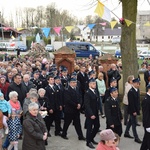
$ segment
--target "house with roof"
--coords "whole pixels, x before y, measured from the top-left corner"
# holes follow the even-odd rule
[[[2,23],[0,23],[0,40],[7,40],[11,38],[12,37],[17,38],[20,34],[21,36],[21,33],[12,27],[10,27],[6,24]]]
[[[96,28],[92,29],[91,37],[91,41],[104,42],[110,42],[113,37],[121,37],[121,28],[116,28],[112,29],[103,27],[101,28]]]

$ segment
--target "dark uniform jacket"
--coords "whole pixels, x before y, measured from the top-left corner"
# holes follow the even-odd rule
[[[121,76],[118,70],[113,70],[111,69],[107,71],[107,75],[108,75],[108,84],[110,84],[110,81],[114,77],[117,80],[117,84],[118,82],[121,79]],[[118,84],[117,85],[118,85]]]
[[[42,88],[42,81],[39,80],[41,79],[35,79],[33,78],[30,80],[33,84],[35,89],[36,87],[37,91],[38,89]]]
[[[54,111],[56,108],[56,102],[55,101],[56,93],[54,87],[53,90],[49,84],[45,89],[46,90],[46,94],[45,95],[48,99],[50,105],[50,109],[52,109]],[[58,106],[57,105],[57,107],[58,107]]]
[[[108,97],[106,101],[105,102],[104,106],[105,110],[106,122],[108,126],[115,125],[121,125],[121,119],[123,119],[122,116],[118,101],[117,98],[115,101],[112,97]]]
[[[86,86],[88,82],[88,77],[86,73],[84,73],[84,77],[80,71],[77,76],[77,80],[80,82],[80,86],[82,94],[84,94],[87,89]]]
[[[133,87],[129,90],[128,95],[128,103],[129,101],[128,108],[128,113],[132,115],[133,115],[134,111],[135,113],[136,111],[137,115],[140,115],[140,101],[139,88],[137,92]]]
[[[43,140],[43,136],[46,131],[47,133],[47,130],[44,122],[43,119],[39,113],[37,117],[32,116],[30,113],[27,113],[26,117],[23,122],[24,135],[22,147],[22,150],[46,150],[45,145],[45,141]]]
[[[79,113],[79,109],[78,111],[77,106],[79,103],[81,106],[81,95],[77,86],[75,91],[75,89],[74,89],[70,86],[69,85],[68,90],[67,88],[64,92],[64,106],[65,104],[64,111],[66,113]]]
[[[98,115],[99,105],[99,95],[95,90],[95,94],[91,89],[88,89],[85,94],[84,98],[85,112],[86,117],[91,117],[93,115],[97,116]]]
[[[68,81],[69,77],[64,78],[62,75],[61,80],[61,82],[64,88],[67,88],[68,86]]]
[[[44,88],[48,85],[47,79],[47,75],[43,76],[42,73],[39,77],[39,79],[42,83],[41,87]]]
[[[150,126],[150,95],[146,94],[146,95],[143,101],[142,102],[142,106],[143,120],[143,124],[144,128],[149,128]]]

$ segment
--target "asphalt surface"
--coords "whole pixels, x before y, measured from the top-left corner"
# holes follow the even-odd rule
[[[73,125],[70,125],[69,129],[68,130],[68,135],[69,140],[65,140],[63,139],[59,136],[55,136],[54,133],[54,127],[51,128],[51,133],[52,137],[48,138],[48,145],[46,146],[46,150],[89,150],[91,149],[86,146],[86,142],[84,141],[79,141]],[[123,134],[120,140],[119,146],[120,150],[140,150],[140,147],[142,145],[135,142],[134,143],[134,139],[124,138]],[[142,126],[138,126],[137,129],[138,134],[140,139],[142,140],[144,132],[143,128]],[[106,119],[102,119],[100,116],[101,127],[100,128],[101,130],[105,129],[106,125]],[[84,122],[85,118],[83,114],[81,115],[82,129],[84,126]],[[100,137],[98,132],[95,138],[95,141],[100,141]],[[21,150],[21,148],[22,140],[19,140],[19,150]],[[84,128],[83,131],[84,135],[86,134],[86,130]],[[123,131],[125,131],[125,127],[123,124]],[[133,135],[132,132],[132,128],[130,134]],[[62,123],[63,125],[63,120]],[[142,124],[141,122],[140,124]]]

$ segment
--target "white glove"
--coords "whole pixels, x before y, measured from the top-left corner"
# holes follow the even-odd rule
[[[146,131],[150,133],[150,127],[145,129],[147,130]]]

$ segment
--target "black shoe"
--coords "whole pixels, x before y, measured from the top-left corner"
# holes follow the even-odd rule
[[[51,135],[52,134],[48,133],[48,137],[51,137]]]
[[[101,132],[103,130],[98,129],[97,133],[98,132]]]
[[[136,125],[137,126],[141,126],[138,122]]]
[[[62,138],[66,140],[70,139],[66,136],[61,135]]]
[[[55,133],[55,136],[61,136],[63,134],[59,133]]]
[[[142,142],[139,138],[134,140],[136,141],[135,142],[139,143],[143,143]]]
[[[88,143],[86,144],[89,148],[94,149],[95,149],[95,148],[92,143]]]
[[[55,127],[52,123],[51,126],[51,127]]]
[[[105,115],[101,115],[102,118],[105,118]]]
[[[91,141],[91,142],[96,145],[99,143],[94,140]]]
[[[87,139],[84,137],[80,137],[77,139],[84,141]]]
[[[124,134],[124,138],[125,137],[133,139],[133,137],[129,134]]]

